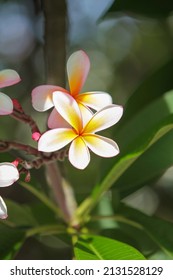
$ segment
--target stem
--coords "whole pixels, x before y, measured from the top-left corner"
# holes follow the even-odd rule
[[[46,165],[47,176],[47,180],[54,193],[55,199],[59,206],[63,214],[64,219],[67,223],[68,222],[71,220],[70,209],[68,209],[67,201],[66,200],[65,193],[63,187],[61,174],[58,167],[57,163],[53,162]]]
[[[66,51],[66,13],[67,15],[66,1],[64,0],[59,1],[55,0],[43,0],[43,6],[45,18],[45,45],[44,50],[45,56],[46,80],[48,84],[59,85],[65,88],[65,83]],[[74,209],[71,208],[69,201],[69,197],[73,202],[74,198],[69,192],[69,195],[65,192],[62,177],[60,171],[56,162],[46,164],[46,170],[48,182],[53,192],[55,197],[55,201],[57,202],[63,213],[64,220],[69,224],[72,219]],[[66,199],[68,196],[68,200]]]
[[[47,235],[57,234],[66,233],[66,228],[64,226],[54,225],[44,225],[46,226],[41,226],[34,228],[29,229],[26,233],[26,236],[27,238],[38,234]]]
[[[45,54],[46,76],[48,83],[57,84],[63,87],[65,86],[65,73],[66,51],[66,13],[67,15],[66,1],[64,0],[59,1],[55,0],[43,0],[43,4],[45,19],[45,49],[44,47]]]
[[[0,140],[0,152],[4,152],[12,149],[15,149],[26,152],[27,154],[31,154],[35,156],[40,157],[42,156],[42,153],[40,152],[35,148],[29,145],[26,145],[21,143],[10,141],[8,141]]]
[[[25,113],[23,109],[20,104],[19,104],[17,100],[13,100],[13,103],[14,107],[13,112],[10,116],[17,120],[20,120],[18,121],[23,122],[29,125],[31,129],[32,134],[33,133],[37,132],[40,133],[39,129],[36,123],[32,118],[32,117],[26,114]]]

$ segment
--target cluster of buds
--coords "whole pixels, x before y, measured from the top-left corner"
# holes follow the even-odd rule
[[[32,105],[36,111],[43,112],[53,107],[48,119],[47,125],[49,130],[41,134],[37,126],[30,116],[25,114],[20,104],[17,100],[11,100],[5,93],[0,93],[0,115],[12,115],[13,117],[30,125],[32,133],[32,139],[38,142],[37,149],[24,144],[15,144],[13,141],[13,146],[22,148],[24,151],[29,152],[35,156],[40,156],[39,160],[34,162],[34,164],[25,164],[24,169],[35,167],[39,164],[50,159],[58,160],[57,151],[62,152],[64,147],[69,144],[68,159],[73,166],[79,169],[83,169],[87,167],[90,161],[90,150],[94,153],[102,157],[115,157],[119,152],[119,147],[113,140],[96,133],[110,127],[118,122],[122,116],[124,110],[121,106],[113,104],[111,96],[108,93],[100,91],[95,91],[80,93],[88,75],[90,67],[90,61],[87,55],[84,51],[80,50],[71,55],[67,62],[67,70],[69,86],[69,90],[63,88],[55,85],[41,85],[33,89],[32,94]],[[0,187],[6,187],[11,185],[19,179],[19,172],[17,166],[23,160],[10,163],[0,163]],[[16,71],[7,69],[0,72],[0,88],[19,83],[20,78]],[[7,218],[7,209],[5,203],[0,196],[0,219]],[[46,158],[45,154],[49,155]]]

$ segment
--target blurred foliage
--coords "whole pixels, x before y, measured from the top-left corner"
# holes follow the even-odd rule
[[[120,0],[115,0],[109,9],[108,12],[127,12],[136,14],[140,15],[144,15],[144,16],[157,18],[164,17],[168,16],[173,10],[173,4],[171,0],[168,0],[163,3],[163,1],[161,0],[148,0],[144,1],[132,0],[123,0],[125,1]]]
[[[73,187],[78,205],[75,217],[81,221],[81,229],[76,229],[66,225],[60,216],[46,181],[43,168],[31,171],[31,181],[29,185],[20,183],[1,190],[1,194],[6,200],[9,216],[7,220],[0,223],[0,259],[70,259],[74,258],[81,259],[97,259],[100,254],[103,259],[173,259],[173,174],[169,173],[169,188],[167,182],[167,174],[163,175],[173,164],[173,81],[172,77],[173,69],[173,0],[164,1],[160,0],[141,1],[135,0],[117,0],[112,2],[101,1],[103,6],[98,14],[99,1],[92,1],[68,0],[69,29],[67,51],[68,55],[78,49],[84,49],[88,54],[91,60],[91,71],[85,86],[84,90],[103,90],[111,93],[115,104],[124,104],[124,116],[117,126],[104,134],[114,138],[119,145],[121,153],[117,158],[109,159],[102,159],[93,155],[90,165],[83,171],[76,170],[66,161],[60,164],[63,175]],[[34,1],[4,1],[0,0],[0,69],[12,68],[19,72],[23,81],[15,86],[2,90],[11,97],[19,99],[27,113],[32,115],[39,125],[41,132],[45,130],[46,113],[34,112],[31,105],[30,95],[33,88],[45,82],[43,48],[44,44],[43,33],[44,16],[40,5],[35,14]],[[0,138],[18,140],[33,145],[30,135],[30,129],[7,116],[1,118]],[[1,161],[12,161],[21,151],[13,151],[0,155]],[[124,254],[116,255],[117,250]],[[150,194],[149,189],[154,193],[155,197]],[[75,238],[81,234],[77,242]],[[146,193],[151,197],[147,199]]]

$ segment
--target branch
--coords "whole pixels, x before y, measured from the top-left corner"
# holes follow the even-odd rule
[[[47,83],[53,84],[65,87],[65,83],[66,55],[66,18],[67,13],[66,2],[65,0],[58,1],[56,0],[49,0],[51,1],[43,0],[43,7],[45,18],[45,44],[44,51],[45,55],[46,77]],[[71,195],[72,191],[67,194],[65,191],[62,177],[58,167],[57,163],[46,164],[46,167],[48,182],[55,196],[55,199],[59,205],[62,211],[64,216],[64,220],[69,224],[72,219],[74,210],[70,206],[69,200],[71,199],[71,204],[76,205],[73,195]]]

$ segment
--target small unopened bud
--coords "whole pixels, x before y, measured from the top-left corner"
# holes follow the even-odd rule
[[[42,135],[38,132],[34,132],[32,135],[32,139],[37,142],[40,138],[41,136]]]
[[[14,164],[17,168],[18,166],[18,165],[21,161],[21,159],[17,158],[12,162],[10,163]]]

